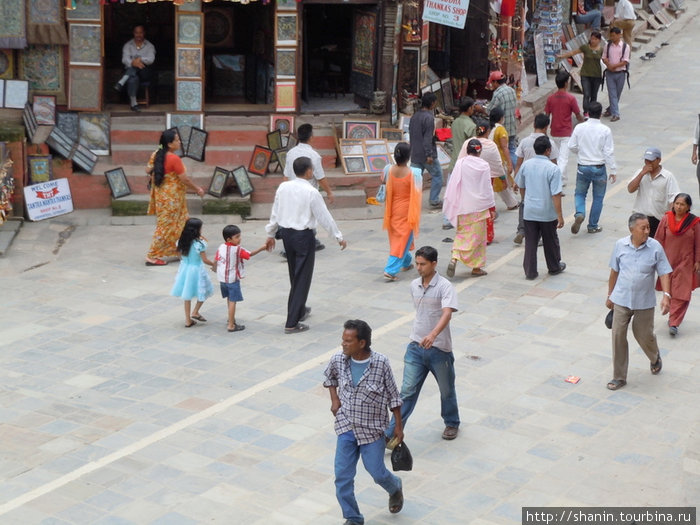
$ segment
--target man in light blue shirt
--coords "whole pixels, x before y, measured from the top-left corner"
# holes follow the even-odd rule
[[[607,307],[613,310],[612,340],[614,378],[606,385],[609,390],[616,390],[625,386],[628,367],[628,353],[627,330],[631,320],[634,337],[650,361],[651,374],[658,374],[662,368],[662,362],[654,330],[654,309],[656,304],[655,289],[656,275],[658,274],[663,294],[661,305],[662,316],[669,312],[670,302],[670,275],[672,270],[661,244],[649,236],[650,228],[647,216],[640,213],[633,213],[629,219],[628,224],[631,235],[618,240],[610,260],[611,273],[609,277]]]
[[[545,135],[535,138],[534,147],[535,157],[524,161],[516,177],[516,183],[519,187],[524,208],[525,250],[523,264],[526,278],[531,281],[538,277],[537,266],[537,252],[538,240],[541,235],[546,262],[550,275],[555,275],[564,271],[566,264],[562,262],[557,230],[563,227],[564,222],[561,205],[562,182],[559,167],[550,161],[551,145],[550,138]]]

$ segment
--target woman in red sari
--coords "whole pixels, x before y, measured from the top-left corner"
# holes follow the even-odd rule
[[[170,129],[163,132],[160,139],[160,147],[151,156],[146,171],[151,177],[151,193],[148,214],[156,214],[156,229],[146,259],[146,266],[162,266],[168,263],[162,258],[169,257],[180,257],[177,248],[177,243],[185,223],[189,217],[186,202],[186,191],[188,187],[195,191],[200,197],[204,195],[204,189],[195,185],[187,175],[181,159],[174,153],[181,147],[180,138],[174,130]]]
[[[660,242],[673,269],[671,276],[671,294],[669,320],[668,322],[670,335],[675,336],[688,308],[692,291],[699,286],[700,258],[700,218],[690,213],[692,202],[690,195],[680,192],[673,201],[672,210],[666,212],[659,225],[654,238]],[[656,290],[661,290],[658,281]]]

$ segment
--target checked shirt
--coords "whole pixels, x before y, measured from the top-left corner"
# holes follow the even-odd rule
[[[400,407],[402,402],[388,358],[374,351],[370,352],[370,361],[357,386],[353,384],[350,366],[350,357],[345,355],[341,351],[333,355],[324,373],[326,379],[323,384],[324,387],[336,386],[341,405],[336,414],[336,419],[334,428],[337,435],[352,430],[359,445],[369,444],[384,436],[385,429],[389,426],[389,409]]]

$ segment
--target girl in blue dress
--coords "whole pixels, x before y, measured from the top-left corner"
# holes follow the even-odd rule
[[[186,222],[177,244],[178,251],[181,255],[181,260],[171,295],[184,299],[185,316],[186,322],[185,327],[191,327],[197,324],[195,320],[206,322],[205,318],[200,315],[199,311],[204,301],[213,294],[213,286],[205,268],[204,263],[214,269],[217,264],[206,257],[206,240],[201,236],[202,220],[195,218],[190,218]],[[196,299],[195,308],[191,310],[191,303],[192,299]]]

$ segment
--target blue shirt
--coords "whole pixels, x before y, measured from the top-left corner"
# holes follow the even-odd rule
[[[653,238],[648,238],[646,242],[636,248],[632,242],[630,235],[617,241],[609,264],[612,270],[619,274],[610,299],[614,304],[626,307],[633,310],[654,308],[656,304],[655,290],[656,274],[660,276],[671,273],[672,269],[661,244]]]
[[[525,190],[523,219],[531,221],[546,222],[557,220],[557,214],[551,197],[562,192],[561,170],[544,155],[536,155],[535,157],[524,161],[516,177],[516,184]]]
[[[365,360],[361,361],[357,361],[351,358],[350,361],[350,365],[352,380],[354,386],[358,386],[359,383],[363,375],[369,364],[369,358]]]

